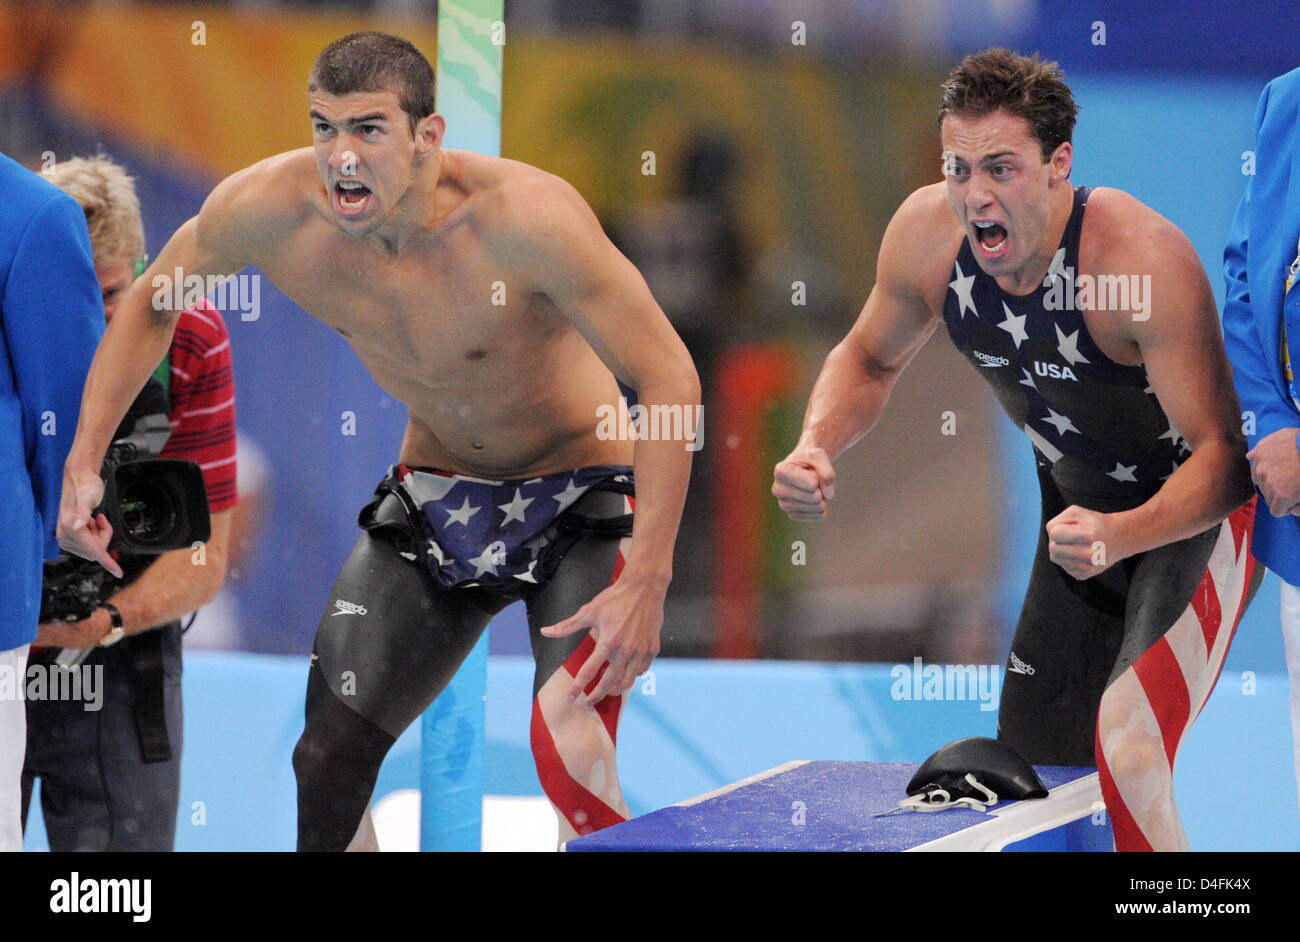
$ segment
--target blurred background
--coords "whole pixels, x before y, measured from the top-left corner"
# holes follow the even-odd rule
[[[1184,0],[1173,13],[1155,0],[507,0],[502,153],[565,177],[588,199],[615,241],[638,266],[695,357],[705,384],[705,445],[697,455],[663,631],[663,670],[676,658],[832,662],[849,672],[824,681],[829,692],[868,676],[850,665],[925,662],[1001,664],[1021,601],[1039,521],[1031,450],[940,330],[903,377],[881,425],[836,464],[840,483],[831,518],[819,526],[791,524],[770,499],[771,467],[794,445],[808,391],[825,355],[851,326],[873,282],[877,248],[892,211],[916,187],[941,179],[935,115],[940,81],[965,53],[998,44],[1060,61],[1080,103],[1074,182],[1125,188],[1178,224],[1192,240],[1222,301],[1221,249],[1242,188],[1256,101],[1265,81],[1296,66],[1292,0]],[[343,33],[372,27],[401,34],[435,57],[434,0],[232,0],[228,3],[10,0],[0,3],[0,150],[29,165],[103,150],[130,167],[141,192],[150,251],[155,253],[222,177],[265,156],[310,144],[304,81],[316,52]],[[356,515],[397,453],[406,410],[377,388],[343,340],[264,283],[258,319],[229,312],[240,431],[241,546],[220,600],[199,614],[190,641],[195,646],[301,657],[309,646],[331,583],[357,536]],[[1275,775],[1290,776],[1276,582],[1271,577],[1242,623],[1224,678],[1250,672],[1281,678],[1280,706],[1265,723]],[[989,711],[909,737],[885,735],[868,706],[849,705],[840,752],[920,758],[955,735],[993,731]],[[759,770],[695,756],[692,775],[629,796],[648,807],[704,790],[697,785]],[[529,650],[519,605],[493,623],[490,650],[506,665]],[[654,721],[666,737],[690,738],[662,715]],[[1294,787],[1278,812],[1295,821]],[[355,413],[355,435],[343,434],[343,412]]]

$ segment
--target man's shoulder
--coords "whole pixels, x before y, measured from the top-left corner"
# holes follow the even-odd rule
[[[1214,311],[1207,274],[1191,242],[1177,225],[1127,192],[1109,187],[1099,187],[1089,194],[1079,249],[1079,274],[1095,278],[1099,297],[1113,286],[1130,300],[1112,302],[1100,306],[1098,316],[1108,317],[1119,335],[1144,344],[1157,338],[1183,334],[1207,310]],[[1150,317],[1153,304],[1166,313],[1158,317]]]
[[[496,222],[508,228],[524,226],[537,220],[539,212],[578,208],[587,209],[587,204],[576,188],[561,177],[526,163],[506,158],[486,158],[481,155],[472,155],[472,171],[479,197],[483,200],[487,214]]]
[[[476,204],[473,217],[486,243],[507,255],[549,253],[599,231],[599,223],[583,196],[563,178],[528,164],[503,158],[486,158],[491,163],[476,163],[471,170]]]
[[[924,233],[931,235],[960,232],[961,226],[948,199],[946,184],[942,181],[918,187],[899,205],[890,224],[908,235]]]
[[[208,223],[239,234],[244,238],[274,244],[299,225],[313,212],[322,187],[311,148],[301,148],[268,157],[230,175],[215,187],[205,202],[202,215]]]
[[[1149,271],[1151,267],[1170,260],[1177,261],[1196,258],[1188,239],[1177,225],[1126,191],[1111,187],[1096,187],[1089,193],[1082,237],[1087,249],[1087,269],[1112,273]]]
[[[908,285],[923,294],[937,277],[947,280],[965,233],[948,200],[946,183],[939,182],[917,188],[901,203],[889,223],[880,250],[880,278]]]
[[[222,183],[237,180],[241,186],[256,190],[259,196],[266,197],[278,196],[286,200],[301,200],[309,195],[314,186],[321,186],[313,149],[308,146],[268,156],[234,173]]]

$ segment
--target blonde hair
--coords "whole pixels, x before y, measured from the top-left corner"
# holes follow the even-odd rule
[[[85,212],[95,264],[114,263],[125,257],[135,260],[145,254],[145,241],[140,206],[133,180],[122,167],[105,156],[99,155],[89,158],[74,158],[57,162],[48,179],[75,199]]]

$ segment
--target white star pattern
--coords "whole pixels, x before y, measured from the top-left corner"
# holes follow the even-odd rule
[[[1063,453],[1049,442],[1039,433],[1027,424],[1023,428],[1026,433],[1035,447],[1053,464],[1063,457]]]
[[[1108,475],[1118,481],[1127,482],[1137,482],[1133,473],[1136,469],[1137,465],[1131,466],[1125,466],[1121,463],[1117,462],[1116,468],[1112,472],[1108,472]]]
[[[524,581],[536,584],[538,579],[532,574],[538,560],[534,559],[530,562],[526,571],[522,573],[515,573],[514,578]]]
[[[1057,413],[1049,407],[1048,410],[1049,416],[1041,420],[1046,423],[1052,425],[1057,429],[1057,433],[1059,437],[1063,437],[1066,432],[1072,431],[1077,434],[1081,434],[1068,417]]]
[[[424,472],[413,471],[402,480],[403,485],[419,507],[427,503],[440,501],[454,488],[457,482],[456,478]]]
[[[1054,325],[1058,339],[1058,353],[1072,366],[1078,363],[1088,363],[1091,362],[1078,351],[1079,329],[1068,335],[1064,334],[1059,325]]]
[[[549,541],[549,536],[552,532],[554,528],[548,528],[547,530],[524,542],[523,546],[531,551],[533,558],[536,559],[540,551]]]
[[[955,263],[956,278],[948,284],[955,294],[959,304],[959,320],[963,318],[967,308],[978,318],[978,312],[973,300],[972,293],[973,283],[977,277],[973,274],[968,276],[964,275],[960,267],[959,263]]]
[[[1174,473],[1178,470],[1179,466],[1175,461],[1171,465],[1171,472],[1167,475],[1160,478],[1161,481],[1167,480]]]
[[[516,488],[516,492],[512,501],[497,507],[506,514],[500,526],[506,526],[514,520],[525,523],[525,510],[536,498],[522,499],[520,488]]]
[[[1181,433],[1169,421],[1169,427],[1167,431],[1158,436],[1159,440],[1168,438],[1175,446],[1179,445],[1182,440]]]
[[[486,547],[479,557],[469,560],[475,567],[474,578],[487,573],[496,576],[497,572],[495,563],[498,557],[503,551],[503,543],[495,542]]]
[[[587,490],[589,486],[575,487],[572,477],[566,486],[565,490],[552,497],[560,504],[559,514],[563,512]]]
[[[1009,333],[1014,341],[1017,350],[1023,341],[1029,339],[1025,326],[1027,315],[1014,316],[1004,301],[1003,306],[1006,317],[1004,321],[996,325]]]
[[[1054,256],[1044,280],[1044,286],[1049,285],[1051,281],[1058,277],[1064,278],[1066,273],[1064,264],[1066,249],[1062,247],[1059,248]]]
[[[1028,370],[1022,367],[1021,370],[1024,375],[1023,379],[1018,382],[1022,385],[1025,385],[1031,388],[1037,389],[1036,385],[1031,375]]]
[[[447,527],[454,523],[459,523],[464,526],[468,525],[469,518],[479,511],[481,507],[471,507],[467,496],[461,507],[455,510],[445,510],[449,517]]]

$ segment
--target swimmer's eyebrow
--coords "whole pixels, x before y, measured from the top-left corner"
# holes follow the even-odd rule
[[[987,155],[981,158],[979,162],[986,165],[1004,158],[1017,156],[1015,152],[1011,151],[1005,151]],[[967,159],[958,155],[954,152],[950,151],[945,151],[941,156],[946,159],[950,158],[955,161],[965,164],[970,163]]]
[[[389,120],[388,115],[384,112],[377,112],[358,117],[347,119],[346,124],[352,126]],[[310,116],[314,119],[318,119],[327,123],[332,124],[336,123],[313,108],[310,111]]]

